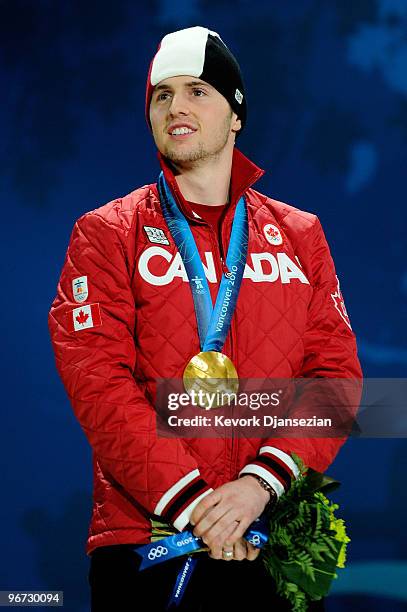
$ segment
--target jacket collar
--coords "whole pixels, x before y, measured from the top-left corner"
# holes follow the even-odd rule
[[[239,150],[235,147],[233,151],[231,178],[231,190],[230,188],[231,197],[229,205],[229,210],[233,210],[241,196],[266,172],[250,160]],[[191,212],[179,188],[170,164],[166,158],[158,151],[158,158],[165,178],[177,202],[185,216],[192,220],[196,221]]]

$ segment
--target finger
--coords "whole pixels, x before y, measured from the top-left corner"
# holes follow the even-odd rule
[[[223,542],[215,539],[211,544],[210,547],[208,543],[208,545],[211,551],[211,554],[215,556],[214,557],[219,559],[223,559],[223,551],[226,550],[230,552],[233,552],[233,546],[231,547],[223,547]]]
[[[222,556],[222,559],[225,561],[232,561],[234,558],[234,548],[232,547],[230,548],[222,548],[221,552]]]
[[[239,520],[234,520],[232,524],[218,537],[218,541],[222,541],[222,547],[228,548],[233,547],[236,542],[239,538],[235,538],[235,534],[236,530],[239,525]]]
[[[211,493],[205,496],[197,505],[194,509],[192,513],[190,519],[190,523],[195,526],[211,508],[220,502],[221,498],[221,494],[215,490]]]
[[[247,557],[246,557],[249,561],[253,561],[257,558],[260,553],[260,549],[257,548],[247,542]]]
[[[229,512],[231,508],[220,501],[216,506],[212,507],[205,513],[201,519],[195,526],[193,530],[194,535],[198,537],[202,536],[212,528],[216,525],[216,524],[223,516]]]
[[[233,546],[240,538],[242,538],[247,529],[249,525],[247,520],[243,520],[243,519],[238,522],[236,520],[235,529],[225,540],[225,545],[229,546]]]
[[[222,559],[222,551],[220,548],[220,550],[216,552],[217,551],[209,550],[208,554],[210,558],[220,560],[218,559]]]
[[[229,532],[231,533],[235,529],[235,525],[238,521],[234,521],[230,527],[230,529],[225,532],[219,537],[215,535],[207,544],[211,551],[213,555],[217,558],[223,558],[223,549],[225,548],[226,550],[233,551],[233,546],[228,546],[224,544],[224,539],[228,536]],[[204,539],[207,539],[206,535]]]
[[[202,538],[210,548],[217,547],[222,548],[225,544],[229,548],[233,548],[233,543],[229,543],[237,524],[236,520],[233,520],[234,513],[230,511],[223,516],[219,521],[203,534]]]
[[[235,544],[233,548],[233,554],[234,552],[233,558],[238,561],[241,561],[247,558],[248,553],[246,543],[247,542],[243,539],[239,539]]]
[[[223,553],[222,548],[217,548],[219,547],[211,549],[211,553],[210,554],[211,558],[216,559],[218,560],[223,559]]]
[[[234,546],[235,543],[240,539],[244,540],[245,539],[238,535],[241,533],[240,525],[242,521],[235,519],[233,523],[233,527],[230,531],[229,529],[227,536],[225,531],[225,537],[224,546]]]

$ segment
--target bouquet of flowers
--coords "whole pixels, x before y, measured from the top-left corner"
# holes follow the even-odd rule
[[[344,520],[336,517],[335,512],[340,506],[329,501],[324,493],[337,488],[340,483],[327,476],[306,467],[300,458],[292,452],[292,457],[300,471],[299,477],[291,483],[291,487],[281,498],[274,508],[270,516],[270,532],[268,541],[262,550],[263,559],[265,564],[276,583],[277,593],[291,602],[293,612],[306,612],[309,602],[320,599],[328,593],[333,579],[337,578],[336,569],[345,567],[347,543],[351,540],[346,533]]]
[[[328,593],[333,579],[337,577],[336,568],[345,566],[347,544],[350,540],[346,533],[343,519],[337,518],[334,513],[340,506],[329,501],[324,493],[339,487],[339,482],[306,466],[296,454],[292,453],[292,457],[299,469],[300,474],[292,483],[290,488],[279,500],[269,515],[270,529],[268,541],[261,551],[263,561],[275,582],[277,593],[291,603],[293,612],[306,612],[310,601],[319,600]],[[175,529],[164,523],[152,520],[152,542],[176,534]],[[203,547],[193,553],[208,551],[208,547]]]

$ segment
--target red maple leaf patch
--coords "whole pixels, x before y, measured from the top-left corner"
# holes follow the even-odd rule
[[[84,313],[83,310],[81,310],[76,318],[76,320],[78,323],[82,325],[86,323],[87,319],[89,318],[89,314],[88,313]]]

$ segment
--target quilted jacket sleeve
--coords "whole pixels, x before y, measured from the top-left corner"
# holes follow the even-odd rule
[[[313,288],[313,296],[309,306],[307,328],[303,338],[304,346],[304,360],[298,377],[310,378],[353,379],[353,381],[343,381],[343,388],[338,390],[342,415],[335,413],[346,423],[351,424],[360,400],[362,385],[362,373],[357,354],[356,340],[345,307],[334,265],[324,233],[318,218],[314,216],[314,221],[308,235],[303,238],[298,250]],[[240,475],[247,473],[255,473],[267,480],[279,497],[290,487],[291,479],[298,476],[298,468],[289,454],[295,452],[306,465],[321,472],[325,471],[333,461],[346,437],[308,437],[306,432],[303,437],[284,438],[280,437],[265,439],[255,460],[241,470]],[[304,386],[302,393],[297,394],[294,404],[290,409],[290,416],[301,417],[315,414],[315,393],[329,392],[341,385],[327,381],[325,388],[315,380],[312,385]]]
[[[185,527],[194,508],[204,496],[213,491],[201,477],[197,463],[179,439],[157,437],[155,411],[132,375],[136,361],[134,334],[136,312],[130,284],[130,264],[126,247],[126,231],[117,222],[116,217],[108,221],[95,210],[78,219],[74,227],[54,301],[49,314],[49,328],[58,370],[75,413],[93,450],[106,473],[129,493],[148,513],[160,516],[180,530]],[[77,278],[87,276],[89,291],[88,299],[81,304],[74,301],[72,283]]]

